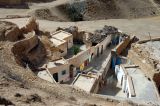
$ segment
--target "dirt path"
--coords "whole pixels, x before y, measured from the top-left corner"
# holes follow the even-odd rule
[[[39,24],[41,29],[46,30],[51,32],[55,31],[57,27],[65,27],[74,26],[72,25],[78,26],[80,30],[82,30],[92,32],[97,29],[104,27],[104,25],[109,25],[114,26],[118,28],[124,32],[133,35],[135,35],[141,39],[149,39],[149,32],[152,38],[156,37],[160,37],[160,28],[159,30],[160,24],[160,17],[155,17],[153,18],[148,18],[134,19],[130,20],[126,19],[115,19],[103,20],[91,21],[73,22],[58,22],[43,20],[38,20]],[[19,19],[6,19],[6,21],[10,21],[17,24],[20,28],[21,27],[25,25],[28,19],[26,18],[23,18]]]

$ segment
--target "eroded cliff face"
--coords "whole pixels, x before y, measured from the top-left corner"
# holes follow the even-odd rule
[[[19,30],[18,26],[10,22],[1,21],[0,24],[0,41],[8,41],[6,40],[11,41],[13,42],[18,40],[22,38],[23,38],[23,36],[20,29]]]
[[[11,31],[9,29],[9,34],[8,33],[4,36],[8,35],[7,36],[6,38],[0,40],[5,40],[14,41],[13,48],[12,46],[12,51],[15,57],[16,62],[20,65],[26,67],[28,64],[30,68],[35,68],[35,66],[39,65],[45,58],[46,54],[46,50],[43,44],[36,33],[37,32],[38,34],[39,29],[38,24],[34,18],[30,18],[27,25],[20,29],[19,29],[16,25],[15,30]],[[9,25],[12,25],[12,22],[7,26],[13,28]],[[8,23],[6,22],[0,22],[3,24]],[[4,35],[2,32],[1,37],[3,37]],[[20,40],[19,35],[21,35],[22,36]],[[4,29],[5,32],[7,32],[8,30]],[[18,33],[15,33],[16,32]]]

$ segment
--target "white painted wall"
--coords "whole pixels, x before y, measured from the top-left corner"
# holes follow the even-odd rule
[[[54,78],[53,80],[52,76],[49,75],[49,72],[48,74],[46,70],[44,71],[42,71],[38,72],[37,76],[42,79],[48,81],[52,83],[54,83]]]
[[[122,77],[125,75],[123,70],[121,66],[117,65],[115,67],[115,73],[117,77],[118,83],[120,83],[121,85]]]
[[[69,75],[69,70],[66,69],[66,74],[64,75],[62,75],[62,71],[64,70],[58,72],[58,82],[62,82],[61,81],[65,82],[70,80]]]
[[[64,40],[66,40],[68,44],[68,49],[72,47],[73,45],[73,36],[70,37]]]

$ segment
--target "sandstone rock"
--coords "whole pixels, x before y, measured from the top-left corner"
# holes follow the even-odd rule
[[[1,21],[0,24],[0,41],[7,41],[5,40],[12,41],[13,42],[18,40],[23,37],[20,30],[17,25],[14,24],[10,22]]]
[[[23,33],[28,33],[34,31],[37,33],[39,32],[39,24],[37,23],[35,18],[33,17],[31,17],[28,22],[26,26],[22,28],[21,29]]]

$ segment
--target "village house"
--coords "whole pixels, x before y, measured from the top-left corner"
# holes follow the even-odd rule
[[[157,97],[157,95],[154,89],[154,84],[149,80],[148,80],[142,72],[141,68],[139,66],[130,64],[123,64],[119,65],[116,65],[115,70],[115,74],[117,78],[118,82],[118,85],[120,85],[123,93],[125,94],[125,97],[130,98],[135,98],[151,100],[152,99],[156,99]],[[142,93],[143,92],[145,93]]]
[[[136,96],[134,87],[133,83],[132,78],[128,73],[127,70],[126,70],[124,65],[117,65],[115,68],[115,73],[117,77],[118,82],[122,87],[123,92],[127,94],[127,97],[132,98],[130,97],[135,97]]]
[[[57,52],[57,60],[54,60],[46,64],[46,68],[50,73],[55,80],[57,82],[61,82],[59,83],[66,82],[72,79],[80,72],[84,71],[84,70],[87,66],[93,59],[93,58],[101,55],[110,43],[111,41],[111,35],[109,35],[105,37],[98,42],[90,42],[90,46],[86,45],[86,43],[82,44],[74,44],[73,41],[73,35],[64,31],[61,31],[61,30],[51,34],[50,42],[51,41],[53,45],[53,46],[59,49],[60,49],[61,52]],[[74,46],[78,46],[80,50],[79,51],[77,54],[72,54],[69,58],[66,56],[70,55],[70,51],[74,49]],[[82,42],[84,42],[83,40]],[[65,58],[66,57],[68,58]]]
[[[72,85],[75,85],[73,86],[78,88],[76,89],[80,89],[87,92],[88,93],[97,93],[99,89],[99,79],[97,75],[95,74],[89,73],[91,74],[85,75],[87,74],[78,74],[74,81],[73,80]]]
[[[67,42],[67,49],[71,48],[73,45],[73,35],[67,32],[60,30],[61,31],[57,31],[51,34],[52,38],[58,39],[63,41]]]

